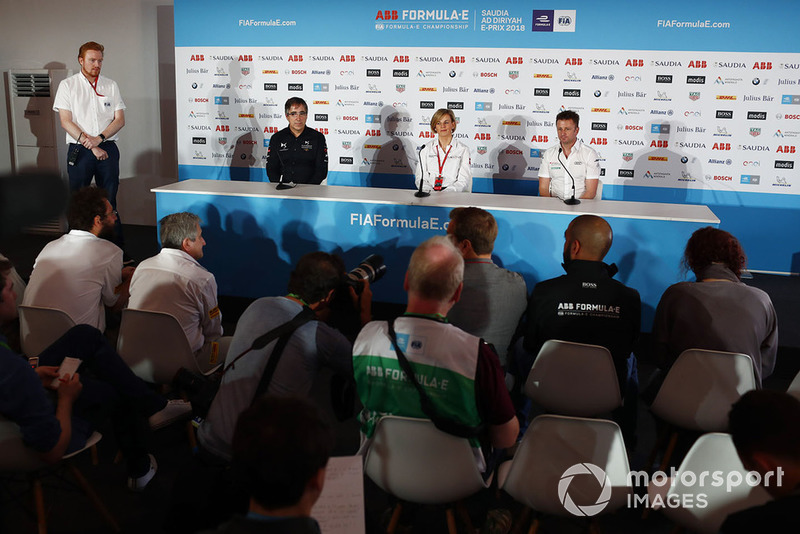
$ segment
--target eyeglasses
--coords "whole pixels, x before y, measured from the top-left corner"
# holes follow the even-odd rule
[[[293,112],[289,112],[287,115],[291,117],[295,117],[299,115],[302,116],[307,116],[307,112],[305,111],[291,111]]]
[[[118,214],[117,210],[113,209],[111,211],[106,213],[105,216],[106,217],[111,217],[109,216],[117,217],[118,219]]]

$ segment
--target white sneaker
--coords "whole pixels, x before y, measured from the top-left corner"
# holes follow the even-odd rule
[[[128,477],[127,485],[130,490],[138,492],[143,491],[156,474],[157,470],[157,463],[155,457],[151,454],[149,454],[150,466],[148,472],[144,475],[138,478]]]
[[[179,419],[189,416],[192,410],[191,405],[188,401],[177,399],[175,400],[169,400],[165,408],[149,417],[149,422],[151,429],[156,430],[172,423]]]

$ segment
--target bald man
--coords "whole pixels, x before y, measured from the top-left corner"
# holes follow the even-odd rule
[[[629,383],[629,363],[635,370],[635,361],[630,357],[640,331],[641,303],[639,293],[612,278],[618,267],[602,262],[612,245],[613,233],[607,221],[595,215],[581,215],[573,220],[565,231],[564,260],[563,266],[567,274],[541,282],[535,286],[528,303],[523,344],[525,351],[535,358],[545,341],[552,339],[598,345],[608,348],[614,360],[622,395],[626,396]],[[520,377],[527,375],[523,369]]]

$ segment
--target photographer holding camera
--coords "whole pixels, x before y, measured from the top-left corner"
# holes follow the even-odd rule
[[[325,323],[331,318],[331,304],[338,290],[347,290],[363,325],[371,320],[371,305],[372,293],[366,279],[360,293],[349,283],[341,257],[323,252],[314,252],[302,256],[291,274],[288,286],[288,295],[281,297],[264,297],[253,302],[241,316],[230,346],[220,387],[211,405],[207,418],[200,426],[198,434],[200,445],[210,454],[226,461],[230,460],[232,436],[239,414],[252,404],[257,394],[267,393],[280,396],[308,394],[319,368],[324,366],[349,379],[353,376],[352,361],[352,342],[337,330]],[[290,334],[267,386],[263,387],[262,380],[275,348],[281,340],[272,341],[260,348],[257,341],[263,334],[290,322],[300,325]],[[236,357],[254,345],[255,340],[255,347],[234,364],[229,365]]]

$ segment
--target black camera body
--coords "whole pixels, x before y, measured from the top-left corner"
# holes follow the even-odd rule
[[[360,294],[363,289],[363,282],[367,280],[371,284],[381,279],[388,270],[381,255],[377,254],[371,254],[366,258],[356,267],[346,274],[345,281],[345,285],[353,287],[357,294]]]

